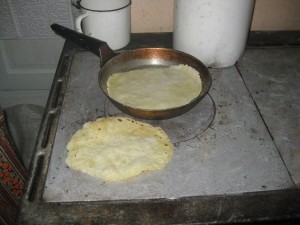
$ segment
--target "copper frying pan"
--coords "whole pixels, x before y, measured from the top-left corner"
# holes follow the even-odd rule
[[[127,51],[120,53],[114,52],[107,44],[107,43],[56,24],[51,25],[52,30],[61,36],[76,43],[86,49],[97,55],[100,59],[100,70],[98,78],[99,85],[102,90],[115,106],[123,112],[134,117],[145,119],[166,119],[178,116],[188,111],[196,105],[207,93],[211,85],[212,81],[209,71],[203,63],[196,58],[183,52],[171,49],[161,48],[143,48]],[[202,91],[197,97],[187,104],[179,107],[160,110],[147,110],[134,108],[121,104],[110,97],[107,90],[107,81],[110,75],[117,72],[123,72],[131,70],[149,67],[158,67],[176,65],[179,64],[185,64],[190,66],[197,70],[202,81]]]

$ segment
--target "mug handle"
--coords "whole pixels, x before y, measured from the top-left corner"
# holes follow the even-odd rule
[[[81,21],[89,15],[86,13],[84,14],[82,14],[76,18],[75,25],[77,31],[81,33],[83,33],[81,26]]]

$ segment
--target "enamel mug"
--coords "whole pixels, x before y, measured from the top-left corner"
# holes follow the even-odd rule
[[[131,0],[82,0],[77,2],[77,7],[81,10],[82,14],[77,17],[75,22],[76,30],[84,34],[88,35],[106,42],[113,50],[119,49],[124,47],[130,42],[131,26]]]

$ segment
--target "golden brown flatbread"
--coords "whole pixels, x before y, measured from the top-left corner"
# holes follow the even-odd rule
[[[160,128],[125,117],[112,117],[108,118],[101,118],[94,121],[85,123],[82,129],[78,130],[73,136],[67,146],[68,152],[66,163],[72,168],[91,175],[110,181],[117,181],[127,179],[136,176],[144,171],[151,170],[159,170],[165,167],[171,158],[173,153],[173,146],[165,132]]]

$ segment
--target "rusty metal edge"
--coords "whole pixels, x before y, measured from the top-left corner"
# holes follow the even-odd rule
[[[252,193],[248,193],[236,195],[202,196],[189,197],[178,199],[163,199],[149,200],[89,202],[85,203],[81,202],[65,203],[51,203],[35,202],[27,205],[27,212],[19,218],[19,224],[123,224],[197,224],[234,223],[282,220],[293,219],[300,219],[300,191],[295,189],[285,190]]]

